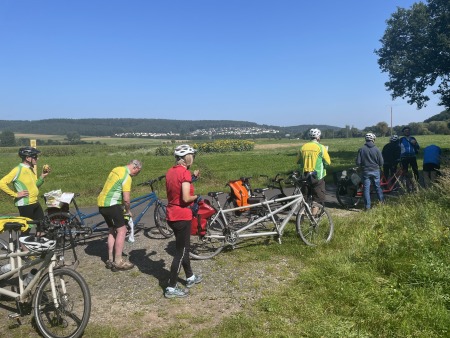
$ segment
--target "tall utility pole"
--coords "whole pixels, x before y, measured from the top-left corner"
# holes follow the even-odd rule
[[[389,108],[391,108],[390,113],[390,123],[391,129],[390,127],[391,131],[391,137],[393,134],[393,123],[392,119],[393,121],[392,110],[392,106]]]

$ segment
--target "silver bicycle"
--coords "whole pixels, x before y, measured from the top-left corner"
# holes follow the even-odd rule
[[[254,189],[254,193],[263,195],[262,202],[239,207],[223,209],[218,198],[224,192],[211,192],[207,195],[212,198],[212,205],[218,210],[206,221],[206,228],[197,235],[191,236],[190,245],[190,256],[194,259],[208,259],[217,255],[227,246],[234,248],[239,241],[243,239],[267,236],[274,236],[280,244],[285,227],[290,221],[295,216],[296,231],[305,244],[315,246],[329,242],[333,236],[334,226],[329,212],[321,205],[317,213],[313,216],[311,206],[306,202],[300,190],[298,194],[267,200],[265,193],[266,189]],[[250,216],[244,225],[233,226],[235,217],[227,217],[227,214],[250,208]]]
[[[9,236],[8,244],[4,240],[0,240],[0,259],[1,269],[4,273],[0,275],[0,294],[15,299],[17,311],[9,315],[9,319],[16,319],[20,322],[20,318],[33,313],[37,328],[44,338],[75,338],[81,336],[89,321],[91,309],[91,299],[88,285],[79,273],[72,268],[65,266],[64,259],[64,250],[59,248],[60,239],[64,236],[64,231],[54,227],[46,228],[48,238],[33,238],[32,236],[20,237],[21,231],[25,231],[32,221],[21,218],[0,219],[0,229],[7,232]],[[29,251],[22,251],[21,245],[26,247]]]

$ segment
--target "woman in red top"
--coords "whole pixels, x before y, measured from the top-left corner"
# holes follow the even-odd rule
[[[191,222],[193,218],[191,207],[195,202],[198,202],[199,196],[194,194],[194,188],[192,184],[192,176],[189,168],[193,163],[196,151],[188,145],[181,145],[175,148],[174,155],[176,160],[176,164],[166,172],[166,187],[168,202],[166,215],[169,226],[173,229],[176,241],[176,251],[171,266],[169,284],[165,291],[165,298],[184,297],[188,295],[188,291],[177,286],[178,275],[182,266],[186,276],[186,287],[189,288],[202,281],[202,276],[193,274],[191,267],[189,254],[190,246],[190,242]],[[194,176],[198,176],[198,171],[196,171]]]

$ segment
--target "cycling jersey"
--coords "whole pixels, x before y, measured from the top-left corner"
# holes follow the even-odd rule
[[[188,207],[193,203],[185,203],[182,198],[182,185],[185,181],[191,183],[192,179],[190,171],[182,165],[176,165],[169,169],[166,175],[166,187],[168,203],[166,211],[166,217],[168,221],[172,221],[193,220],[192,210]],[[190,195],[194,196],[194,188],[192,184],[190,184]]]
[[[100,207],[106,207],[121,204],[123,199],[122,192],[130,192],[131,190],[132,179],[130,175],[130,172],[127,166],[123,166],[114,168],[110,173],[106,181],[102,190],[97,199],[97,205]]]
[[[15,206],[24,206],[32,204],[38,203],[39,188],[45,181],[41,178],[37,178],[32,168],[24,163],[20,163],[17,167],[13,168],[10,172],[0,180],[0,189],[9,195],[14,198]],[[29,195],[24,197],[18,198],[18,192],[25,191],[24,190],[28,191]],[[16,192],[11,189],[7,184],[13,183]]]
[[[326,176],[326,167],[330,165],[331,163],[330,157],[326,148],[326,147],[321,144],[315,140],[313,140],[301,146],[301,162],[303,166],[302,170],[305,172],[311,172],[315,171],[319,180]]]

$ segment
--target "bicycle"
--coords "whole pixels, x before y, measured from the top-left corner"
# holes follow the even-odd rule
[[[84,213],[79,207],[75,198],[80,195],[74,194],[70,201],[73,205],[75,210],[72,214],[69,209],[69,203],[64,203],[60,209],[52,208],[47,208],[47,217],[51,223],[60,224],[70,223],[75,224],[75,228],[71,228],[67,235],[67,239],[71,236],[75,237],[76,241],[84,240],[95,237],[104,235],[109,233],[109,229],[105,221],[98,211],[91,213]],[[160,234],[167,238],[173,236],[173,231],[168,225],[166,219],[166,205],[163,201],[159,199],[155,185],[166,177],[164,175],[138,184],[138,186],[150,186],[152,192],[135,198],[130,201],[130,207],[132,210],[140,206],[144,206],[138,215],[133,217],[133,221],[137,226],[151,206],[155,204],[154,215],[154,222]],[[88,225],[89,220],[94,224]],[[96,216],[99,220],[93,221]]]
[[[364,190],[362,181],[360,176],[358,173],[358,168],[354,167],[335,174],[336,188],[336,197],[340,205],[348,209],[357,207],[360,203],[361,205],[364,198]],[[394,175],[387,179],[381,173],[380,183],[383,193],[388,195],[396,192],[401,193],[405,191],[409,192],[413,191],[413,183],[411,178],[403,172],[399,167]],[[371,189],[370,191],[371,195],[376,194],[375,187],[371,184]]]
[[[296,215],[296,231],[306,245],[315,246],[329,242],[333,236],[334,226],[331,217],[327,210],[322,206],[318,213],[314,217],[310,206],[306,203],[302,193],[268,201],[265,194],[268,188],[253,190],[257,194],[262,195],[262,202],[228,209],[223,209],[218,198],[224,192],[209,192],[208,196],[212,198],[212,204],[218,211],[207,219],[204,231],[195,236],[191,236],[190,245],[190,256],[194,259],[209,259],[217,255],[227,246],[234,248],[238,241],[242,239],[266,236],[276,236],[280,244],[284,230],[292,216]],[[257,214],[243,226],[233,227],[233,220],[226,215],[246,208],[255,209],[266,209],[263,215]],[[268,230],[268,226],[273,226],[272,230]],[[280,206],[279,202],[285,202]],[[282,213],[288,209],[288,213]],[[276,203],[277,207],[273,208]]]
[[[87,284],[81,275],[73,269],[66,267],[64,263],[64,251],[60,247],[63,235],[61,228],[66,226],[55,226],[47,222],[43,223],[49,237],[55,239],[47,239],[39,238],[31,240],[29,236],[20,237],[20,233],[36,222],[22,217],[12,217],[1,220],[1,231],[8,231],[9,240],[5,248],[6,242],[2,240],[1,245],[0,262],[9,262],[10,270],[0,275],[0,294],[16,300],[16,312],[9,315],[9,319],[16,319],[20,322],[20,318],[33,313],[37,328],[42,335],[47,338],[76,338],[82,335],[89,321],[91,309],[91,301],[90,292]],[[25,278],[25,271],[35,266],[27,275],[32,278]],[[21,244],[25,245],[29,251],[21,251]],[[17,279],[11,278],[17,275]],[[24,263],[23,259],[27,259]],[[4,285],[8,283],[12,285]]]

